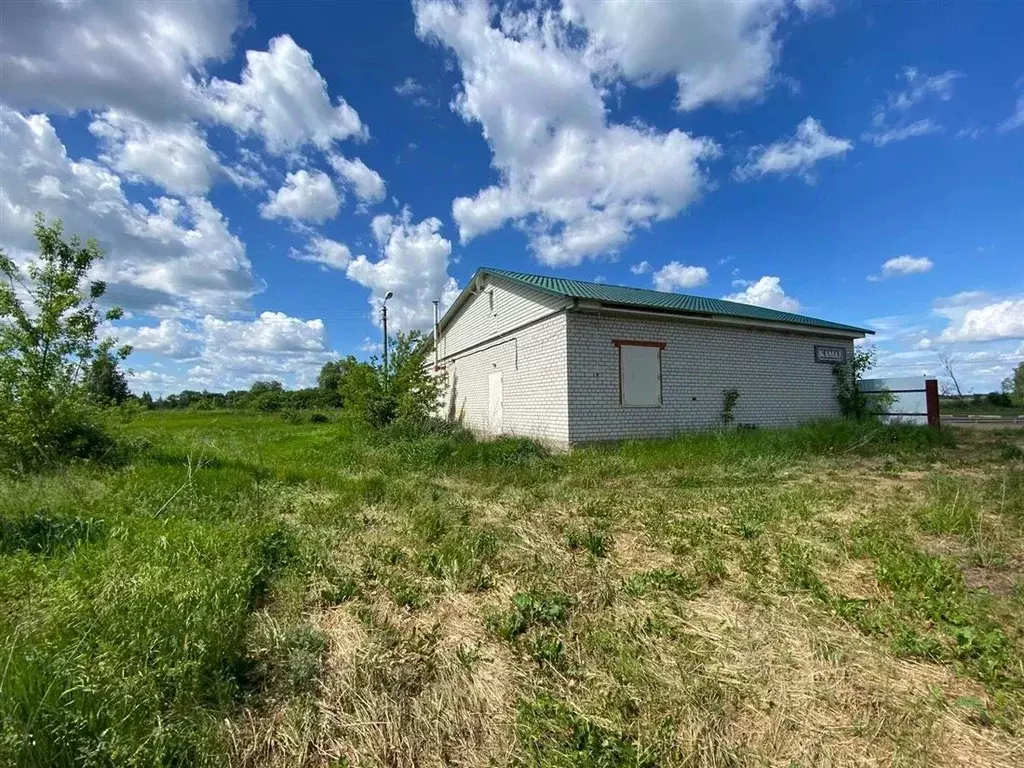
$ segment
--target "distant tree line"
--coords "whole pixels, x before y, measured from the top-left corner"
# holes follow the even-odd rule
[[[974,393],[957,396],[943,395],[942,400],[949,403],[966,406],[990,406],[1008,408],[1019,405],[1024,407],[1024,398],[1017,398],[1010,392],[1001,392],[991,391],[986,393]]]
[[[412,422],[429,420],[433,416],[439,394],[438,385],[424,363],[430,340],[418,331],[398,334],[391,346],[387,368],[375,357],[363,362],[352,356],[326,363],[320,370],[316,388],[287,390],[279,380],[257,381],[248,389],[219,392],[188,390],[155,399],[146,391],[137,400],[145,408],[207,410],[224,409],[272,412],[299,410],[343,409],[377,428],[396,421]]]
[[[990,391],[986,393],[964,393],[960,391],[959,387],[951,386],[949,382],[955,380],[951,375],[944,384],[941,398],[944,406],[956,409],[992,407],[1003,408],[1024,407],[1024,361],[1018,363],[1011,375],[1002,381],[1000,391]],[[952,366],[946,363],[946,371],[950,370]]]
[[[272,412],[293,409],[303,410],[332,408],[340,405],[336,400],[318,388],[286,390],[280,380],[256,381],[248,390],[232,390],[225,392],[186,390],[154,399],[149,392],[145,392],[137,399],[143,407],[161,410],[209,410],[230,409]]]

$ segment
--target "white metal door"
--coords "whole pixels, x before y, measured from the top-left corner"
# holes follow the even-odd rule
[[[489,375],[488,426],[491,433],[497,435],[502,434],[503,426],[503,389],[502,372],[500,371],[492,371]]]

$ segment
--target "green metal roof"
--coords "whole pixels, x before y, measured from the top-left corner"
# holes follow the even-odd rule
[[[717,316],[783,323],[866,334],[873,334],[871,330],[763,307],[705,297],[588,282],[484,267],[478,270],[477,275],[491,275],[549,293],[572,298],[596,301],[602,304],[692,315]]]

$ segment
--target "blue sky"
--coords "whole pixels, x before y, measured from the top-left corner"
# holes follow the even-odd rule
[[[875,328],[880,374],[939,374],[939,352],[953,353],[962,382],[974,390],[996,389],[1024,352],[1024,9],[1014,3],[944,4],[753,0],[740,4],[563,3],[489,6],[479,3],[151,3],[5,4],[1,33],[0,243],[19,261],[30,256],[32,212],[62,217],[69,231],[96,236],[109,255],[97,272],[129,314],[115,332],[134,345],[133,388],[155,392],[244,386],[261,377],[308,386],[325,360],[373,353],[380,336],[374,306],[391,289],[390,315],[400,328],[429,326],[432,298],[448,304],[481,264],[730,298]]]

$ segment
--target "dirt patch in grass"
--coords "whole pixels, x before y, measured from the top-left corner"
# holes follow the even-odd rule
[[[444,595],[424,611],[404,612],[386,598],[365,606],[347,606],[334,612],[325,625],[331,639],[330,670],[316,699],[322,725],[315,750],[324,756],[347,759],[356,764],[403,766],[485,766],[501,760],[511,749],[517,683],[515,665],[506,650],[486,636],[481,615],[484,601],[475,596],[455,593]]]
[[[820,574],[822,580],[833,593],[839,593],[850,599],[861,600],[866,600],[877,596],[879,591],[875,573],[875,565],[870,561],[862,559],[849,559],[831,568],[825,569]]]
[[[1008,597],[1014,594],[1018,586],[1024,579],[1024,563],[1016,562],[1000,569],[970,566],[962,568],[965,583],[968,587],[978,589],[985,589],[994,595],[1002,597]]]
[[[996,596],[1007,597],[1014,595],[1018,585],[1024,581],[1024,557],[1018,554],[992,549],[989,541],[983,538],[980,545],[973,546],[957,537],[920,536],[917,541],[922,550],[931,554],[947,557],[955,561],[963,574],[965,585],[972,589],[984,589]],[[999,521],[991,518],[987,521],[995,526],[992,538],[1005,545],[1013,545],[1013,540],[998,531]]]
[[[672,569],[675,565],[675,557],[667,550],[659,547],[653,542],[648,534],[631,531],[616,532],[611,558],[620,576],[624,578],[641,572],[663,569]]]
[[[727,734],[755,763],[847,766],[858,764],[890,765],[898,761],[920,765],[1019,765],[1024,752],[1023,743],[998,730],[980,729],[971,720],[974,710],[957,705],[958,700],[986,702],[984,687],[959,677],[948,667],[898,660],[839,622],[828,620],[797,599],[777,602],[771,607],[754,606],[720,593],[690,602],[691,615],[684,620],[690,631],[716,649],[717,679],[738,691],[737,710]]]

